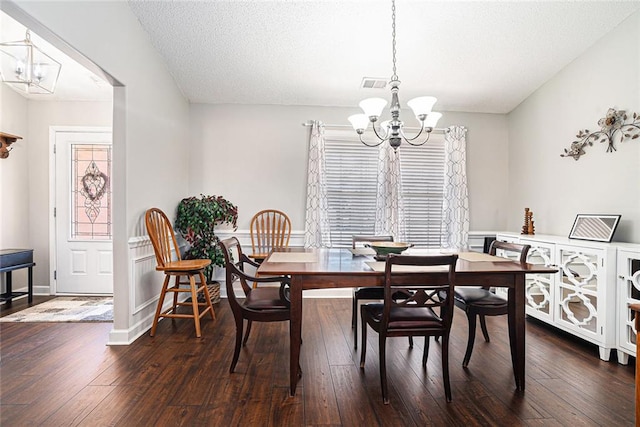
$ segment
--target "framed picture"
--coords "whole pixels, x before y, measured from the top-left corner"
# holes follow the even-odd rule
[[[569,236],[570,239],[574,239],[605,242],[610,242],[612,238],[621,217],[621,215],[609,215],[587,214],[578,214],[575,220]]]

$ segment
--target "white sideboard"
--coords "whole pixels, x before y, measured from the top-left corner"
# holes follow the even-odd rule
[[[624,364],[628,363],[628,355],[635,355],[635,332],[633,328],[633,314],[628,308],[629,302],[640,302],[639,268],[640,245],[596,242],[571,239],[565,237],[546,235],[522,235],[517,233],[501,232],[496,235],[497,240],[531,245],[528,257],[528,263],[549,265],[558,267],[558,273],[545,275],[533,274],[527,276],[525,293],[527,314],[599,346],[599,355],[602,360],[609,360],[612,349],[617,350],[618,361]]]
[[[640,303],[640,245],[618,245],[617,261],[618,305],[618,315],[617,322],[618,326],[617,341],[618,360],[623,364],[627,364],[629,355],[636,357],[636,340],[635,319],[636,312],[628,308],[631,303]]]

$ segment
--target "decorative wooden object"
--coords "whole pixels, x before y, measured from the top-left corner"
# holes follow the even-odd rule
[[[22,137],[2,132],[0,132],[0,158],[4,159],[8,157],[11,150],[10,145],[17,141],[18,139],[22,139]]]
[[[530,208],[525,208],[524,221],[524,225],[523,225],[521,234],[528,235],[534,235],[535,233],[534,222],[532,218],[533,218],[533,212],[528,209]]]

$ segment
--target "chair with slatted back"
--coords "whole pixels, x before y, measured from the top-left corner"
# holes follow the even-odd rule
[[[234,353],[229,372],[234,372],[239,356],[241,347],[246,344],[253,321],[262,322],[290,321],[290,306],[289,295],[290,278],[285,276],[254,277],[247,274],[244,269],[246,264],[256,267],[259,265],[243,254],[239,241],[234,237],[220,241],[218,244],[224,255],[225,261],[227,298],[234,316],[236,327],[236,336]],[[239,280],[244,294],[243,299],[237,297],[234,285]],[[252,288],[247,282],[278,284],[281,286],[265,286]],[[244,322],[245,318],[247,322],[247,331],[243,341],[242,339]]]
[[[203,272],[205,268],[211,264],[211,259],[200,259],[182,260],[172,225],[164,212],[157,208],[152,208],[146,211],[145,220],[147,231],[153,246],[157,262],[156,270],[164,272],[165,277],[156,310],[150,334],[154,336],[160,318],[193,318],[195,326],[196,336],[201,338],[201,318],[209,312],[213,321],[215,319],[215,315]],[[173,301],[171,307],[163,311],[164,300],[168,293],[173,295]],[[191,302],[178,301],[181,293],[189,293],[191,297]],[[182,306],[191,306],[191,313],[180,313],[177,309]],[[198,302],[197,296],[201,291],[204,296],[204,302]],[[175,278],[174,286],[169,286],[171,277]],[[188,282],[181,280],[187,276]],[[206,307],[202,312],[199,307]],[[195,277],[200,278],[197,284]]]
[[[249,257],[260,263],[268,256],[271,250],[288,247],[291,233],[291,222],[288,216],[282,211],[271,209],[263,210],[255,214],[251,220],[250,225],[250,231],[252,246],[252,253]]]
[[[469,330],[467,347],[462,364],[464,368],[468,366],[473,349],[475,339],[476,323],[476,318],[479,317],[482,332],[486,342],[490,342],[490,338],[488,332],[486,324],[485,316],[499,316],[508,314],[508,301],[501,296],[496,294],[489,286],[475,288],[471,287],[460,287],[455,290],[454,297],[454,304],[465,312],[468,319],[468,326]],[[526,245],[503,242],[495,240],[490,244],[489,255],[495,255],[499,250],[506,255],[510,254],[518,259],[521,263],[526,261],[530,245]]]
[[[446,400],[451,401],[448,358],[449,340],[453,311],[453,295],[456,275],[455,270],[458,255],[416,256],[391,254],[387,258],[385,268],[384,303],[369,303],[361,306],[362,335],[360,366],[363,370],[366,358],[367,325],[379,333],[379,362],[383,403],[389,404],[386,371],[386,337],[410,336],[425,336],[425,342],[421,366],[426,367],[429,349],[430,336],[442,337],[442,371]],[[443,274],[433,274],[433,269],[438,270]],[[403,299],[397,298],[398,293],[404,295]]]

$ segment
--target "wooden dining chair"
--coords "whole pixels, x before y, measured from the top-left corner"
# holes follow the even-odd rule
[[[409,336],[425,336],[425,342],[421,366],[426,367],[430,336],[442,337],[442,372],[446,399],[451,402],[451,391],[448,360],[449,340],[453,311],[453,295],[456,275],[455,268],[458,255],[449,255],[427,256],[391,255],[387,257],[385,268],[384,303],[369,303],[361,306],[362,336],[360,366],[363,370],[366,358],[367,324],[379,334],[379,363],[382,393],[384,405],[389,403],[386,370],[386,337]],[[432,274],[433,269],[442,269],[442,274],[436,275]],[[404,299],[394,298],[399,292],[405,295]],[[430,273],[419,274],[420,269],[427,269]],[[405,269],[414,270],[414,272],[400,272]]]
[[[252,245],[252,251],[251,258],[260,263],[268,256],[271,250],[288,247],[291,233],[291,222],[288,216],[282,211],[271,209],[260,211],[253,216],[250,223],[250,233]]]
[[[182,260],[173,229],[169,220],[162,210],[156,208],[152,208],[146,211],[145,218],[146,229],[154,249],[157,263],[156,270],[164,272],[165,277],[158,302],[150,334],[154,337],[159,318],[193,318],[197,337],[201,337],[201,318],[209,312],[214,321],[215,315],[203,270],[212,263],[210,259],[200,259]],[[163,312],[164,299],[168,293],[173,294],[173,301],[171,307]],[[179,295],[183,293],[190,293],[192,299],[188,302],[179,301]],[[176,310],[181,306],[190,306],[192,309],[191,313],[180,313]],[[198,295],[201,291],[204,295],[204,302],[198,302]],[[175,278],[174,286],[169,286],[171,277]],[[183,276],[187,278],[188,282],[182,281]],[[199,277],[199,283],[196,283],[195,277]],[[201,311],[200,307],[207,307]]]
[[[470,287],[460,287],[455,289],[454,296],[454,304],[465,312],[467,316],[469,329],[467,346],[462,365],[467,368],[473,349],[475,339],[476,323],[476,318],[479,317],[482,332],[486,342],[490,342],[490,338],[487,329],[485,316],[499,316],[508,314],[508,301],[504,298],[493,291],[490,286],[485,286],[476,288]],[[526,261],[530,245],[526,245],[503,242],[495,240],[490,244],[489,255],[495,255],[499,249],[505,254],[511,254],[516,257],[521,263]]]
[[[352,329],[354,329],[354,348],[357,349],[358,337],[357,319],[358,307],[359,302],[365,300],[382,300],[384,297],[384,289],[381,287],[363,287],[354,289],[352,300]],[[364,244],[378,241],[391,242],[394,240],[393,236],[387,235],[382,236],[368,235],[352,235],[352,249],[356,249],[359,244]],[[409,343],[412,347],[413,342]]]
[[[245,263],[257,267],[256,263],[243,254],[240,243],[235,236],[221,241],[218,244],[224,255],[225,261],[227,298],[234,316],[236,327],[236,337],[233,357],[229,372],[234,372],[239,356],[241,347],[246,345],[253,321],[262,322],[290,321],[290,308],[289,293],[290,279],[285,276],[253,277],[245,273]],[[244,298],[238,298],[233,284],[239,281],[244,294]],[[259,283],[277,283],[281,286],[251,287],[248,282]],[[247,322],[247,330],[243,341],[243,328],[245,318]]]

